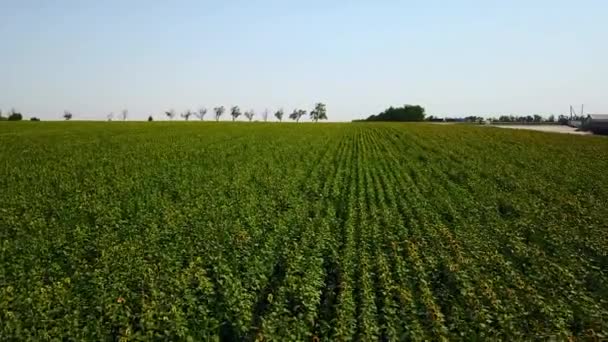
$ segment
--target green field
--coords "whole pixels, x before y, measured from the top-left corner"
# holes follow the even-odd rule
[[[505,340],[579,336],[608,338],[608,139],[461,125],[389,124],[135,123],[25,122],[0,124],[0,340],[24,339],[95,340],[113,339],[222,340],[466,340],[499,338]]]

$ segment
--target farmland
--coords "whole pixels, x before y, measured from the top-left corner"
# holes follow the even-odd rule
[[[608,336],[608,139],[461,125],[398,124],[128,123],[22,123],[0,123],[0,339],[47,339],[102,340],[111,338],[189,340],[465,340],[498,338],[506,340]]]

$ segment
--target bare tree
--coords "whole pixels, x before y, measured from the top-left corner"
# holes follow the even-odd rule
[[[68,121],[72,119],[73,118],[73,114],[69,111],[65,110],[63,116],[66,121]]]
[[[255,114],[254,110],[249,110],[244,113],[244,116],[249,120],[247,121],[251,122],[253,118],[255,115]]]
[[[202,121],[204,120],[204,116],[206,115],[207,111],[207,110],[204,106],[197,111],[199,112],[194,114]]]
[[[262,114],[263,121],[266,122],[268,118],[269,110],[267,109],[266,108]]]
[[[237,106],[233,106],[231,109],[231,113],[230,113],[232,117],[232,121],[235,121],[241,114],[240,108]]]
[[[215,107],[214,109],[216,121],[219,121],[220,117],[222,116],[225,111],[225,107],[223,106],[218,106],[220,107]]]
[[[186,121],[188,121],[190,117],[194,114],[191,110],[188,110],[180,115],[184,118],[185,118]]]
[[[172,120],[175,116],[175,111],[172,109],[168,110],[170,111],[165,111],[165,115],[170,119]]]
[[[108,114],[107,117],[108,121],[112,121],[114,117],[114,113],[112,112]]]
[[[126,121],[128,116],[128,111],[127,109],[123,109],[121,112],[121,117],[123,121]]]
[[[274,116],[280,121],[278,122],[282,122],[282,119],[284,115],[284,111],[283,109],[279,109],[278,111],[274,113]]]

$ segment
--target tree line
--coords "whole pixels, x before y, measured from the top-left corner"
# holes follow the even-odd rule
[[[5,117],[4,114],[0,108],[0,121],[19,121],[23,120],[23,116],[20,112],[16,111],[13,107],[7,114],[8,116]],[[31,116],[30,121],[40,121],[40,119]]]
[[[585,116],[570,116],[562,115],[556,116],[552,114],[546,117],[538,114],[530,115],[503,115],[496,117],[469,116],[461,117],[441,117],[433,115],[426,116],[424,107],[417,105],[405,105],[401,107],[390,107],[379,113],[362,120],[353,120],[353,122],[372,121],[399,121],[403,122],[412,121],[447,122],[478,122],[511,123],[557,123],[567,125],[569,120],[584,120]],[[292,120],[299,122],[307,113],[312,121],[327,120],[327,114],[326,105],[322,103],[316,103],[314,109],[309,112],[302,109],[294,109],[287,117]],[[203,122],[209,111],[203,107],[196,111],[186,110],[178,115],[173,109],[163,112],[166,117],[171,120],[180,117],[187,121],[194,116]],[[231,106],[229,114],[234,122],[242,115],[251,122],[257,114],[253,109],[242,112],[239,106]],[[20,121],[24,119],[23,114],[13,108],[5,114],[0,108],[0,121]],[[126,121],[129,113],[127,109],[123,109],[117,116],[112,112],[107,115],[107,120],[112,121],[116,119]],[[213,117],[217,122],[226,112],[226,108],[222,106],[212,108]],[[284,109],[279,109],[272,114],[281,123],[285,115]],[[267,122],[271,112],[267,109],[260,113],[262,121]],[[74,117],[71,111],[65,110],[62,116],[64,120],[69,121]],[[41,121],[36,117],[31,117],[29,121]],[[153,121],[154,117],[150,115],[147,121]]]
[[[371,115],[367,118],[362,120],[352,120],[355,121],[389,121],[406,122],[423,121],[425,118],[425,110],[422,106],[416,105],[407,105],[407,104],[400,107],[395,107],[391,106],[383,111],[375,115]]]
[[[496,118],[492,117],[487,120],[494,122],[525,123],[557,123],[565,125],[571,120],[577,121],[578,120],[583,120],[586,118],[583,116],[576,116],[569,117],[565,115],[559,115],[556,119],[556,116],[552,114],[547,117],[537,114],[532,115],[522,116],[507,115],[503,115]]]
[[[303,109],[294,109],[288,117],[296,122],[300,122],[300,119],[308,114],[311,120],[315,122],[322,120],[327,120],[327,108],[323,102],[315,103],[315,107],[309,112]],[[239,106],[234,106],[230,108],[230,115],[235,122],[242,114],[250,123],[257,114],[253,109],[242,112]],[[191,117],[195,117],[204,122],[207,112],[207,108],[203,107],[196,111],[188,110],[179,114],[184,120],[188,121]],[[3,116],[2,110],[0,110],[0,120],[19,121],[24,119],[22,114],[13,109],[7,118]],[[108,114],[106,118],[109,122],[115,119],[126,121],[129,115],[129,111],[124,109],[116,116],[112,113]],[[213,114],[216,122],[227,112],[224,106],[213,107]],[[163,113],[171,121],[179,115],[171,108]],[[282,108],[273,113],[275,118],[282,123],[285,113]],[[64,120],[68,121],[75,117],[69,110],[65,110],[62,116]],[[270,113],[268,108],[261,113],[262,120],[267,122]],[[29,120],[36,121],[41,121],[37,118],[33,117]],[[151,114],[147,121],[155,120]]]
[[[528,115],[503,115],[496,117],[489,116],[481,117],[483,116],[445,117],[440,117],[432,115],[426,116],[424,107],[417,105],[406,105],[399,107],[390,107],[379,113],[371,115],[365,119],[357,120],[353,120],[353,122],[374,121],[386,121],[409,122],[421,121],[440,122],[477,122],[481,123],[487,121],[497,123],[520,123],[527,124],[532,123],[537,124],[544,123],[551,124],[556,123],[566,125],[571,120],[584,120],[585,116],[570,116],[562,115],[556,116],[552,114],[546,117],[538,114]]]
[[[325,103],[316,103],[314,108],[309,112],[302,109],[294,109],[292,113],[288,115],[289,119],[299,122],[301,118],[309,114],[310,119],[315,122],[322,120],[327,120],[327,112]],[[239,106],[231,106],[229,114],[235,122],[242,114],[250,123],[257,114],[253,109],[242,112]],[[192,117],[196,117],[203,122],[208,111],[204,106],[197,111],[187,110],[179,114],[180,117],[187,121]],[[10,112],[8,117],[4,117],[0,109],[0,120],[19,121],[23,119],[23,115],[14,109]],[[109,122],[115,119],[126,121],[129,113],[125,108],[116,117],[113,112],[108,114],[106,118]],[[219,121],[226,111],[224,106],[213,107],[213,113],[215,121]],[[279,109],[273,114],[278,121],[282,122],[285,114],[283,109]],[[179,115],[172,109],[163,113],[168,119],[172,120]],[[62,116],[64,120],[69,121],[75,117],[71,111],[65,110]],[[268,108],[260,114],[263,121],[267,121],[270,113]],[[154,121],[153,116],[149,115],[148,121]],[[30,121],[39,121],[38,118],[32,117]]]
[[[432,115],[426,118],[426,121],[435,122],[480,122],[503,123],[539,124],[543,123],[550,124],[558,123],[559,124],[566,125],[571,120],[584,120],[585,116],[574,116],[570,117],[565,115],[556,116],[552,114],[548,116],[544,116],[537,114],[531,115],[505,115],[490,117],[475,116],[457,117],[440,117]]]
[[[326,105],[322,103],[316,103],[314,109],[308,112],[302,109],[294,109],[292,113],[288,115],[288,118],[297,122],[308,113],[311,121],[327,120],[327,114]],[[235,121],[242,115],[250,122],[252,122],[257,113],[252,109],[243,112],[240,107],[235,105],[230,108],[229,114],[233,121]],[[196,111],[188,110],[179,114],[186,122],[192,117],[196,117],[203,122],[208,112],[207,108],[203,107]],[[213,118],[218,122],[226,112],[226,107],[223,106],[213,107],[212,110]],[[280,109],[274,112],[274,116],[280,123],[283,120],[285,113],[283,109]],[[176,113],[172,108],[171,110],[165,111],[164,114],[170,121],[179,116]],[[261,113],[261,117],[264,122],[268,120],[270,112],[267,108]],[[149,116],[148,121],[153,121],[153,117]]]
[[[17,111],[13,108],[9,113],[8,111],[8,116],[5,117],[2,110],[0,108],[0,121],[22,121],[24,117],[23,114]],[[71,112],[67,111],[64,111],[63,118],[66,120],[70,120],[73,116]],[[38,117],[32,116],[31,118],[30,116],[30,121],[41,121]]]

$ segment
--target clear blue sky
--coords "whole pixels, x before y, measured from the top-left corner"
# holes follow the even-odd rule
[[[143,119],[153,113],[158,119],[163,110],[172,108],[179,112],[188,109],[238,104],[243,109],[310,108],[317,101],[326,102],[331,121],[344,121],[378,112],[387,106],[407,103],[423,105],[429,114],[475,115],[567,113],[569,104],[580,106],[584,102],[587,112],[608,113],[608,0],[562,1],[558,0],[464,1],[186,1],[0,0],[0,108],[5,112],[12,107],[45,119],[59,119],[65,108],[72,111],[77,119],[104,119],[108,113],[127,108],[132,119]]]

